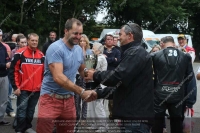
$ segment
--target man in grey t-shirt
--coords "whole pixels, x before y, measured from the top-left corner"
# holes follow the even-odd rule
[[[69,132],[73,132],[75,124],[76,117],[76,113],[74,101],[74,93],[78,94],[82,99],[86,99],[90,97],[96,98],[94,91],[86,91],[82,88],[74,84],[76,74],[77,70],[84,78],[84,71],[85,65],[83,65],[84,62],[83,57],[83,53],[81,47],[75,44],[79,43],[83,29],[82,23],[78,19],[72,18],[66,21],[64,32],[64,38],[57,41],[50,45],[46,52],[45,67],[44,78],[42,84],[41,94],[39,102],[38,118],[37,127],[37,133],[51,133],[54,127],[54,124],[56,124],[57,132],[67,133]]]

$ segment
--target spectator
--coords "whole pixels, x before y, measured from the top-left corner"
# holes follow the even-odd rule
[[[52,31],[49,33],[49,41],[44,44],[42,50],[43,54],[46,55],[46,52],[49,46],[54,42],[55,42],[56,38],[56,32]]]
[[[192,78],[193,79],[189,82],[187,82],[185,90],[186,93],[185,96],[189,93],[190,93],[190,95],[186,97],[188,98],[183,102],[183,107],[182,111],[183,119],[184,121],[184,113],[189,110],[193,110],[193,106],[196,102],[197,94],[197,87],[195,75],[193,73]],[[195,52],[194,48],[188,46],[187,43],[187,39],[185,35],[183,34],[179,34],[177,38],[178,39],[179,47],[183,52],[184,50],[186,54],[187,52],[191,57],[192,58],[191,62],[194,63],[195,57]]]
[[[39,37],[38,35],[34,33],[30,33],[28,36],[28,46],[26,47],[21,48],[17,50],[12,61],[10,71],[10,79],[14,90],[14,94],[17,95],[17,114],[16,116],[17,124],[15,128],[15,131],[20,133],[24,132],[31,133],[37,133],[32,129],[32,125],[31,122],[32,122],[35,110],[35,107],[37,103],[39,98],[41,85],[43,77],[44,65],[44,56],[42,52],[36,47],[38,47],[38,43]]]
[[[118,45],[118,36],[114,36],[113,41],[113,45],[116,49],[120,51],[121,54],[121,49]]]
[[[11,42],[16,42],[16,37],[17,39],[18,34],[13,34],[11,40],[13,41]]]
[[[106,69],[110,70],[114,70],[117,66],[118,65],[121,58],[121,54],[119,50],[116,49],[118,48],[113,47],[113,39],[114,39],[113,35],[108,34],[105,36],[105,40],[104,51],[103,53],[106,58],[108,64],[108,68]],[[109,114],[110,112],[109,117],[111,120],[112,118],[112,114],[113,102],[114,101],[110,100],[108,102]]]
[[[12,50],[11,55],[11,60],[13,58],[16,51],[20,48],[27,46],[27,40],[25,36],[23,35],[18,35],[16,39],[16,41],[17,45],[16,45],[15,49]]]
[[[95,121],[91,125],[87,124],[91,127],[88,127],[88,129],[93,129],[97,130],[94,132],[107,132],[107,123],[105,122],[101,122],[102,118],[104,120],[106,120],[106,113],[104,109],[103,100],[104,99],[98,99],[89,103],[88,104],[88,116],[89,120],[93,120]],[[103,54],[104,48],[102,44],[98,43],[94,43],[93,48],[94,54],[98,56],[98,60],[97,65],[95,70],[98,71],[106,71],[107,69],[107,62],[105,56],[103,56]],[[102,85],[99,85],[101,86],[97,89],[103,89],[106,87]]]
[[[12,87],[10,83],[10,82],[9,80],[9,85],[8,98],[6,110],[6,112],[8,116],[15,117],[14,108],[13,110],[11,101],[12,93]],[[8,45],[5,43],[1,42],[6,48],[7,52],[9,56],[10,59],[11,57],[11,50],[9,46],[10,45]],[[6,70],[9,72],[9,68]],[[5,32],[4,36],[4,38],[6,34]],[[9,73],[8,74],[8,79],[9,77]]]
[[[159,45],[154,45],[151,51],[149,52],[151,53],[156,52],[162,49],[161,48]]]
[[[88,37],[84,34],[82,34],[80,41],[80,45],[79,43],[80,46],[83,50],[84,55],[88,55],[93,54],[91,49],[90,48],[89,41]]]
[[[11,49],[8,44],[6,44],[2,38],[2,34],[1,36],[1,40],[0,41],[6,48],[9,58],[11,57]],[[1,34],[1,30],[0,32]],[[4,33],[3,35],[5,35]]]
[[[16,37],[16,41],[17,45],[16,45],[15,49],[12,50],[11,55],[11,60],[13,58],[16,51],[20,48],[27,46],[27,41],[26,37],[22,34],[18,34],[17,39]],[[10,98],[12,99],[16,99],[16,95],[12,94],[11,95],[12,91],[13,90],[10,90],[11,87],[12,89],[12,85],[9,89],[10,91],[11,92],[10,95],[11,93]],[[11,107],[10,110],[11,111],[12,111]]]
[[[11,50],[13,50],[16,46],[16,41],[12,41],[11,38],[10,33],[5,33],[3,36],[3,41],[7,44],[8,44]],[[14,34],[14,38],[16,35],[18,34]],[[14,40],[16,40],[15,38]]]
[[[1,56],[0,61],[0,104],[1,102],[0,109],[0,126],[5,125],[10,125],[10,122],[6,122],[4,119],[4,114],[5,114],[8,101],[8,92],[9,88],[8,73],[7,69],[10,68],[9,56],[8,55],[6,48],[2,43],[2,35],[3,33],[1,29],[0,30],[0,58]]]
[[[108,63],[108,70],[112,70],[116,68],[119,63],[121,58],[121,54],[119,50],[118,50],[114,47],[113,46],[113,37],[114,39],[113,35],[108,34],[107,36],[106,34],[105,40],[104,51],[103,53],[106,58],[106,59]]]
[[[185,49],[187,53],[189,53],[192,58],[192,64],[194,62],[195,58],[195,52],[194,48],[188,46],[187,43],[187,39],[185,35],[183,34],[179,34],[177,38],[178,40],[179,46],[180,48],[184,48]]]

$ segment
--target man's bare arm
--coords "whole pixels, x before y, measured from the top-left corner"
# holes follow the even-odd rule
[[[63,64],[61,63],[51,63],[49,66],[49,68],[52,74],[53,78],[54,81],[62,87],[66,89],[67,90],[74,92],[79,95],[80,95],[82,99],[87,100],[87,99],[92,97],[92,99],[95,99],[96,98],[95,94],[93,97],[93,92],[91,91],[84,91],[84,89],[76,85],[66,77],[63,73]]]
[[[76,85],[66,77],[63,73],[63,64],[61,63],[51,63],[49,66],[49,68],[52,74],[54,81],[61,86],[67,90],[74,92],[77,94],[80,94],[82,90],[82,88]]]

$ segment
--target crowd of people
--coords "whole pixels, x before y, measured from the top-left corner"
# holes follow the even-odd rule
[[[130,133],[135,133],[139,132],[144,133],[166,133],[165,115],[167,109],[169,114],[171,133],[183,133],[184,129],[183,123],[185,112],[188,111],[194,112],[193,107],[196,101],[197,90],[196,79],[193,69],[192,64],[195,58],[195,50],[187,45],[187,40],[184,34],[180,34],[178,37],[179,46],[175,45],[173,37],[169,36],[163,37],[160,41],[160,45],[155,45],[149,54],[141,44],[143,36],[142,30],[140,26],[134,23],[125,24],[121,28],[118,36],[111,34],[106,34],[104,44],[98,43],[94,43],[92,48],[90,48],[88,37],[83,32],[83,24],[75,18],[72,18],[67,20],[64,26],[64,37],[56,41],[56,32],[52,31],[49,34],[49,41],[44,44],[41,52],[38,47],[39,36],[35,33],[30,33],[27,37],[21,33],[12,35],[12,40],[8,40],[7,35],[0,30],[0,111],[0,126],[11,125],[11,123],[4,120],[5,112],[9,116],[14,117],[13,127],[16,133],[57,133],[80,132],[81,127],[98,132],[110,132],[109,122],[114,122],[115,119],[120,120],[117,124],[121,132]],[[87,69],[85,63],[85,57],[88,55],[97,56],[97,63],[94,69]],[[36,132],[32,127],[32,121],[34,116],[35,108],[38,103],[38,111]],[[16,104],[18,108],[14,111],[11,102],[12,90],[17,98]],[[92,80],[96,85],[94,88],[87,89],[86,84]],[[107,118],[105,106],[109,107],[109,117]],[[197,79],[200,79],[200,69],[197,75]],[[109,100],[108,103],[105,99]]]

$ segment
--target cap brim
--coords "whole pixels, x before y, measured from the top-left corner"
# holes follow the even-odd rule
[[[185,39],[185,37],[178,37],[176,38],[181,38]]]

